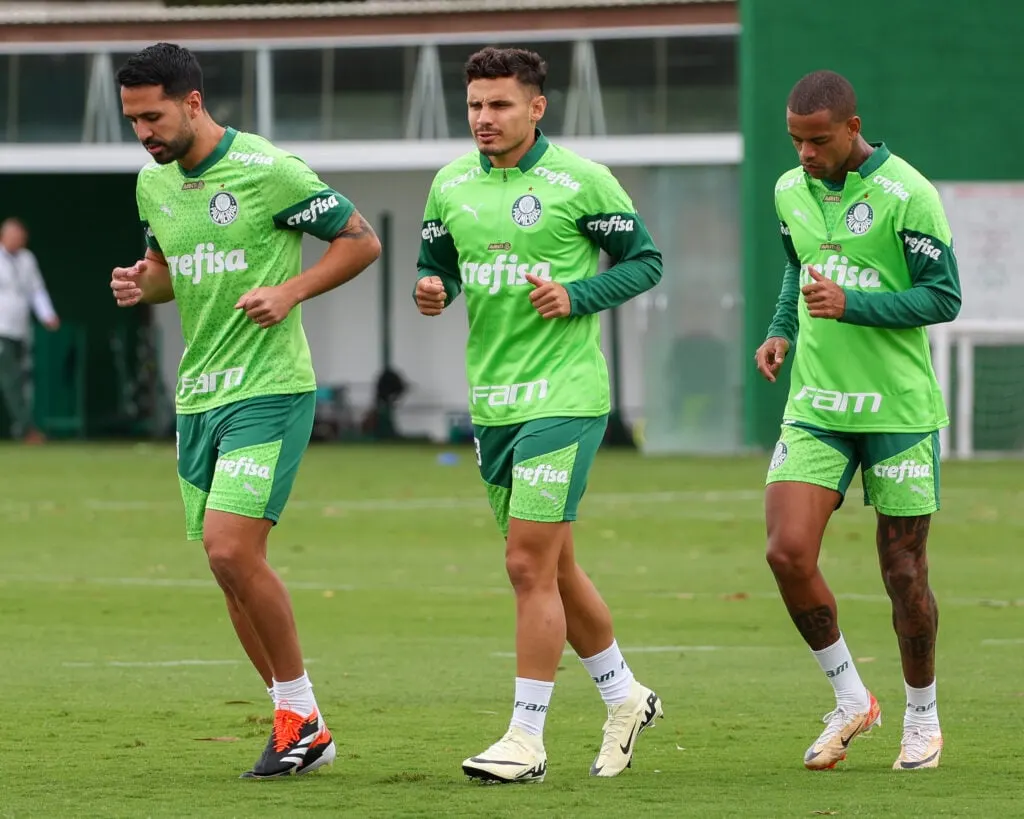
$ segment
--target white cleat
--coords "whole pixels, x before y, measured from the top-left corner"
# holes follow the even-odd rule
[[[827,726],[811,747],[807,749],[804,758],[804,766],[811,770],[828,770],[834,768],[837,763],[846,759],[848,746],[854,738],[870,731],[873,727],[881,726],[881,711],[876,698],[868,691],[869,702],[866,710],[854,713],[838,707],[823,718]]]
[[[513,726],[500,740],[478,755],[465,760],[462,764],[462,769],[468,777],[494,783],[541,783],[545,778],[547,763],[542,737],[529,734],[517,726]]]
[[[938,767],[943,744],[943,739],[939,725],[930,726],[905,726],[901,746],[901,752],[893,766],[893,770],[913,770]]]
[[[641,732],[653,724],[656,718],[662,718],[664,714],[661,700],[655,692],[634,681],[631,688],[629,698],[623,703],[608,708],[608,717],[603,727],[604,735],[601,749],[590,770],[590,776],[614,777],[630,766],[637,739]]]

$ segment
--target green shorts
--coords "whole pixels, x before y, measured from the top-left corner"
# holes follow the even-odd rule
[[[590,470],[605,433],[609,417],[575,418],[545,418],[507,426],[473,426],[478,465],[487,489],[492,510],[503,536],[507,536],[510,517],[537,522],[576,521],[578,505],[585,491]]]
[[[202,540],[205,510],[210,509],[277,522],[283,510],[311,435],[315,408],[315,392],[297,394],[262,396],[246,399],[201,413],[177,415],[177,451],[178,473],[186,520],[186,537],[190,540]]]
[[[879,513],[898,518],[931,514],[939,510],[940,456],[938,432],[890,433],[850,433],[829,431],[800,423],[784,424],[769,466],[766,483],[793,481],[823,486],[841,493],[839,507],[857,469],[861,468],[865,505],[872,505]]]

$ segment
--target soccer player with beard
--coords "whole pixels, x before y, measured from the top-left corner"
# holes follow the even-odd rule
[[[319,710],[304,666],[288,591],[266,559],[268,533],[280,517],[310,437],[314,417],[316,381],[301,320],[301,303],[350,281],[378,257],[381,245],[370,226],[347,199],[324,183],[303,161],[258,136],[216,124],[204,104],[202,71],[194,55],[179,46],[160,42],[130,57],[117,73],[124,115],[154,160],[138,173],[137,204],[148,247],[142,260],[112,272],[111,288],[119,306],[176,301],[185,343],[176,392],[178,477],[185,510],[187,539],[202,541],[239,640],[267,686],[275,705],[273,729],[263,754],[243,778],[267,778],[312,771],[336,758],[335,744]],[[325,255],[303,271],[301,249],[303,232],[329,243]]]

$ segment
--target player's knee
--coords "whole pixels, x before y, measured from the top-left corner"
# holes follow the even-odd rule
[[[211,570],[222,587],[230,587],[233,580],[240,576],[245,572],[247,561],[247,552],[242,543],[236,539],[220,536],[204,536],[204,545]]]
[[[775,577],[796,580],[810,579],[817,570],[815,551],[798,532],[790,531],[783,531],[772,534],[769,538],[766,553],[766,559]]]
[[[898,560],[890,563],[884,567],[882,572],[884,585],[891,599],[895,601],[904,600],[918,593],[923,593],[927,588],[927,572],[914,560]]]
[[[509,538],[506,548],[506,569],[510,582],[517,593],[527,593],[539,588],[550,586],[557,586],[558,574],[557,560],[553,559],[552,551],[549,544],[538,538],[520,538]]]

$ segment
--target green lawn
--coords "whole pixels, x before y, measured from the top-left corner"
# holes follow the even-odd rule
[[[577,527],[577,553],[614,610],[620,644],[638,677],[661,694],[667,717],[640,740],[632,769],[612,781],[588,778],[604,718],[603,704],[577,659],[567,653],[547,723],[548,775],[541,786],[486,787],[465,780],[459,763],[497,739],[507,726],[512,694],[513,600],[504,575],[501,540],[492,524],[470,450],[460,450],[457,465],[441,465],[430,448],[316,447],[304,464],[283,522],[271,537],[271,560],[291,589],[316,695],[340,746],[336,765],[309,777],[263,783],[237,779],[260,753],[269,729],[270,702],[236,642],[199,545],[185,542],[171,445],[0,447],[5,473],[0,508],[3,564],[0,573],[0,817],[619,816],[1018,816],[1024,771],[1017,745],[1024,727],[1024,490],[1024,464],[1008,462],[944,466],[944,508],[931,532],[932,579],[941,610],[938,693],[946,746],[940,770],[901,774],[889,770],[899,746],[903,693],[895,640],[874,554],[872,517],[854,489],[827,537],[822,565],[840,599],[841,622],[864,679],[883,705],[884,726],[852,745],[850,759],[834,772],[807,773],[800,760],[833,702],[830,688],[786,616],[763,558],[762,482],[766,460],[656,459],[609,451],[601,453]]]

